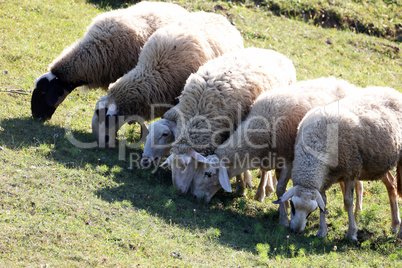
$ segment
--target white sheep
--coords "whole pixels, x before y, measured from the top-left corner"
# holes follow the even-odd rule
[[[209,60],[217,57],[227,52],[243,49],[243,40],[238,30],[224,17],[218,14],[203,12],[195,12],[179,21],[157,30],[146,43],[140,54],[137,66],[114,83],[110,85],[107,97],[100,100],[103,104],[96,104],[107,109],[107,116],[116,116],[123,115],[121,122],[134,121],[144,121],[160,117],[170,108],[177,103],[177,98],[183,89],[188,76]],[[103,139],[101,133],[108,135],[110,141],[122,124],[108,126],[107,121],[99,117],[95,111],[92,127],[94,134],[98,133],[99,141]]]
[[[149,130],[149,134],[146,139],[142,156],[141,163],[145,166],[157,161],[162,157],[168,155],[171,149],[172,143],[174,142],[176,134],[176,122],[163,118],[150,124],[148,130]]]
[[[248,48],[241,51],[226,54],[216,59],[210,61],[199,69],[197,73],[191,75],[187,81],[184,89],[179,99],[179,110],[171,109],[164,117],[177,122],[177,137],[172,148],[173,153],[161,166],[170,166],[172,170],[173,184],[179,188],[182,193],[187,192],[191,184],[197,165],[197,161],[207,161],[204,156],[212,154],[219,145],[223,143],[247,115],[255,99],[262,93],[270,89],[288,85],[296,81],[296,72],[291,60],[276,51],[256,48]]]
[[[386,176],[389,171],[396,166],[397,193],[402,197],[402,157],[402,135],[401,131],[402,117],[402,94],[393,89],[381,87],[371,87],[366,89],[362,92],[325,106],[314,109],[305,116],[299,126],[295,147],[295,153],[292,172],[293,187],[288,190],[277,202],[283,202],[291,198],[291,221],[289,226],[292,231],[299,233],[304,231],[308,215],[318,207],[320,208],[320,225],[317,236],[322,237],[327,236],[327,227],[325,217],[326,196],[325,192],[334,183],[341,181],[345,182],[345,189],[344,204],[347,209],[349,221],[347,236],[353,240],[357,240],[357,229],[356,222],[353,216],[353,188],[355,180],[378,180]],[[402,225],[397,236],[402,239]]]
[[[84,85],[90,88],[99,88],[107,89],[110,84],[136,66],[141,48],[149,38],[156,30],[190,14],[183,8],[175,4],[150,2],[144,1],[126,9],[115,10],[98,15],[89,26],[82,39],[65,49],[53,62],[49,68],[50,72],[43,75],[36,80],[35,87],[32,95],[31,104],[32,114],[34,118],[50,119],[58,106],[74,88]]]

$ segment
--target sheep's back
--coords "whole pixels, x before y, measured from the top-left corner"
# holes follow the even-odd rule
[[[177,5],[168,3],[162,3],[142,2],[129,8],[116,10],[98,15],[89,26],[82,39],[65,49],[53,62],[48,69],[61,80],[71,83],[83,83],[92,88],[100,87],[107,89],[108,85],[136,66],[140,51],[153,32],[159,28],[174,22],[179,18],[190,14],[185,9]]]
[[[261,93],[274,87],[288,85],[296,80],[294,67],[290,60],[278,53],[273,51],[254,48],[250,48],[230,53],[210,61],[199,69],[197,73],[190,76],[180,97],[181,114],[177,129],[182,139],[172,148],[178,153],[182,153],[190,148],[194,148],[202,154],[210,154],[228,137],[247,115],[253,102]],[[277,62],[285,62],[283,69]],[[199,129],[208,130],[201,133]]]
[[[184,18],[178,23],[171,24],[156,31],[146,43],[140,54],[138,65],[110,88],[109,94],[116,102],[119,108],[126,114],[136,114],[142,116],[146,119],[150,119],[150,104],[168,104],[173,105],[177,103],[176,97],[179,96],[189,75],[197,71],[199,67],[208,61],[226,52],[237,50],[244,45],[242,39],[232,42],[232,36],[240,36],[239,32],[222,16],[211,13],[197,12]],[[218,35],[216,29],[225,24],[233,30],[219,33],[219,39],[215,40]],[[156,110],[155,117],[162,116],[169,107],[165,106]],[[215,23],[219,17],[220,24]],[[127,99],[127,94],[133,95]]]
[[[323,180],[324,189],[341,179],[377,180],[386,174],[386,172],[394,167],[401,155],[402,143],[401,127],[402,125],[400,108],[402,103],[401,94],[393,90],[382,90],[377,88],[359,92],[332,104],[312,110],[304,118],[299,127],[295,148],[295,159],[291,176],[300,184]],[[397,111],[390,107],[398,107]]]
[[[222,146],[227,148],[220,153],[229,158],[241,147],[243,151],[250,153],[254,156],[261,158],[267,157],[268,152],[274,153],[278,157],[282,157],[288,161],[292,161],[294,156],[294,145],[297,133],[297,127],[302,119],[308,111],[315,107],[327,104],[338,100],[359,89],[343,80],[332,77],[325,77],[317,79],[298,82],[286,87],[278,88],[262,93],[255,101],[247,117],[240,126]],[[226,146],[226,144],[239,144],[235,147]]]

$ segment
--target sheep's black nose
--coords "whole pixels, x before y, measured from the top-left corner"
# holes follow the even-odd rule
[[[56,109],[54,106],[48,104],[46,100],[46,98],[48,91],[50,87],[49,82],[46,78],[44,78],[39,81],[31,96],[31,109],[33,118],[38,119],[47,120],[51,118]]]

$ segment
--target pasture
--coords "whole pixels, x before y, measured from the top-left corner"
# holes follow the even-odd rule
[[[91,120],[95,103],[106,92],[99,90],[75,89],[56,111],[51,120],[45,123],[32,119],[30,107],[31,96],[36,78],[47,71],[47,67],[65,47],[82,37],[87,26],[97,14],[134,3],[136,1],[56,0],[0,0],[0,267],[85,267],[96,266],[119,267],[402,267],[402,242],[390,231],[391,219],[387,191],[381,182],[364,183],[363,209],[357,220],[359,230],[357,243],[344,239],[348,224],[339,186],[335,185],[327,192],[329,236],[324,239],[315,238],[319,221],[318,209],[310,217],[304,235],[298,236],[278,224],[278,214],[275,195],[269,196],[262,203],[253,200],[259,180],[253,171],[255,189],[247,189],[247,197],[238,197],[221,189],[207,205],[189,195],[180,195],[172,185],[170,172],[156,168],[143,168],[139,162],[142,151],[138,125],[126,126],[121,130],[118,145],[114,148],[98,148],[91,132]],[[299,81],[332,75],[344,79],[359,86],[375,85],[392,87],[402,92],[402,2],[381,0],[313,1],[180,1],[173,1],[191,11],[203,10],[225,15],[243,35],[246,47],[253,46],[277,50],[293,60]],[[328,20],[320,19],[323,13]]]

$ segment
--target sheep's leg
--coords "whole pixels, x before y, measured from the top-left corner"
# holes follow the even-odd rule
[[[236,194],[239,196],[246,196],[246,194],[245,190],[246,184],[242,177],[242,174],[238,174],[240,175],[236,175]]]
[[[252,180],[252,176],[250,171],[248,170],[247,170],[243,173],[244,175],[244,180],[246,184],[246,186],[250,187],[248,188],[253,188]]]
[[[357,219],[357,216],[358,212],[362,210],[363,191],[363,182],[358,180],[357,179],[355,183],[356,191],[356,203],[354,215],[355,219]],[[339,182],[343,196],[345,196],[345,186],[344,182]],[[344,205],[344,209],[347,210],[345,206]]]
[[[261,171],[261,178],[260,183],[258,187],[257,192],[254,198],[254,199],[258,201],[263,202],[266,194],[265,190],[267,182],[269,172],[265,171]]]
[[[317,237],[321,237],[322,238],[326,236],[327,236],[328,232],[326,221],[326,214],[322,211],[320,209],[320,220],[319,229],[316,235]],[[325,191],[321,193],[320,193],[324,202],[324,203],[326,207],[327,199]]]
[[[275,190],[273,182],[273,178],[271,172],[272,171],[266,171],[267,181],[265,188],[265,190],[268,196],[272,194],[272,193],[276,191]]]
[[[149,132],[147,124],[145,122],[141,122],[143,123],[140,123],[141,130],[140,137],[140,141],[141,143],[145,143],[146,139],[147,135],[148,137]]]
[[[358,180],[355,181],[356,197],[356,202],[354,215],[356,221],[357,217],[358,212],[362,210],[363,192],[363,182]]]
[[[274,188],[273,188],[271,172],[269,171],[262,171],[261,174],[262,175],[260,183],[256,194],[254,199],[257,200],[261,202],[263,202],[267,192],[268,193],[270,194],[274,192]]]
[[[274,188],[278,183],[278,181],[276,172],[274,172],[274,174],[272,178]]]
[[[400,159],[397,164],[396,172],[396,176],[395,178],[397,189],[396,191],[399,196],[402,196],[402,159]],[[402,223],[401,223],[399,231],[397,237],[402,239]]]
[[[391,211],[391,216],[392,222],[391,227],[393,232],[396,233],[399,225],[401,224],[401,220],[399,215],[399,211],[397,197],[398,199],[396,184],[396,177],[395,179],[389,171],[386,176],[383,179],[382,177],[382,181],[385,185],[388,193],[390,203]]]
[[[279,178],[276,190],[276,192],[278,199],[286,192],[286,187],[290,178],[291,172],[291,165],[285,165],[281,170],[277,169],[274,171],[278,174]],[[279,204],[279,224],[284,226],[288,226],[289,224],[289,220],[287,210],[288,212],[289,205],[288,201],[286,201]]]
[[[353,194],[355,181],[345,181],[345,189],[344,204],[347,210],[349,222],[349,226],[347,234],[348,235],[346,236],[355,241],[357,241],[357,227],[355,219],[353,212]]]

